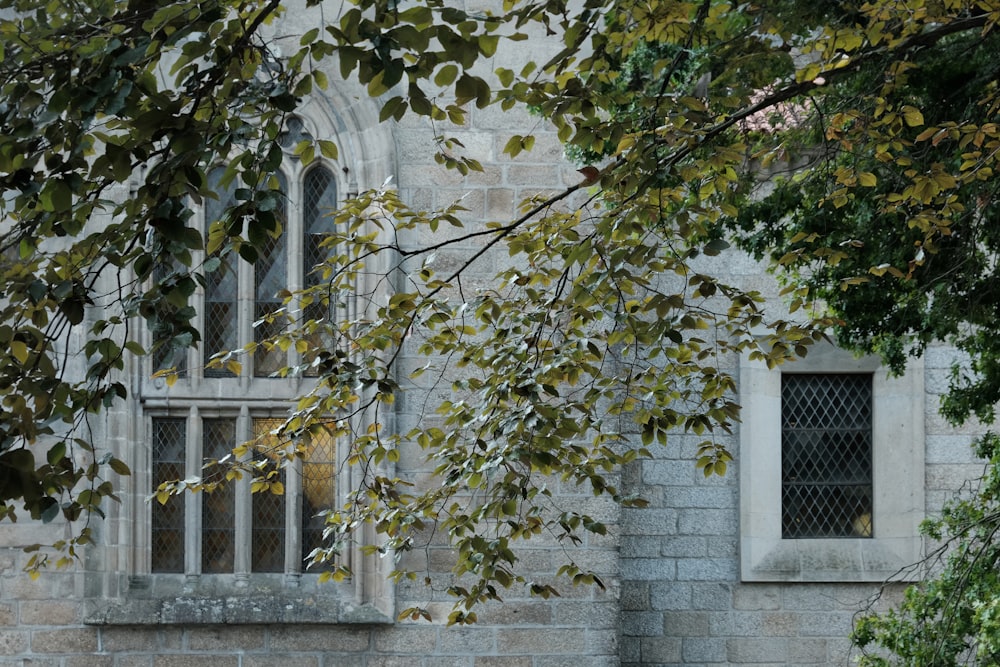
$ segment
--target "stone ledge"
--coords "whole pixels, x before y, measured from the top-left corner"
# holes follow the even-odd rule
[[[98,626],[130,626],[215,624],[220,625],[261,624],[392,624],[395,620],[371,606],[353,604],[332,598],[307,596],[295,597],[284,595],[257,595],[217,597],[184,596],[165,598],[128,598],[91,600],[86,603],[84,624]]]

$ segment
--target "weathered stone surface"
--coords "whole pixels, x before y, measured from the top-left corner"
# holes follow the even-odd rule
[[[335,598],[319,597],[296,598],[280,595],[214,598],[202,597],[183,597],[159,599],[131,599],[91,602],[85,622],[91,625],[184,625],[269,624],[319,624],[340,623],[379,624],[393,621],[379,611],[369,607],[347,604]]]

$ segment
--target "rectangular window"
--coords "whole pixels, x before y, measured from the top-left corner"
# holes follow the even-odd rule
[[[171,497],[166,504],[153,501],[151,567],[152,573],[183,573],[185,568],[185,532],[200,530],[198,572],[189,574],[220,574],[239,573],[239,563],[250,563],[250,572],[269,573],[298,573],[304,570],[303,558],[321,544],[324,521],[318,514],[335,506],[335,443],[332,437],[320,434],[303,445],[304,457],[289,462],[267,481],[280,483],[280,494],[269,490],[252,493],[249,476],[223,483],[212,491]],[[204,465],[230,455],[238,444],[252,438],[257,439],[253,460],[283,461],[288,445],[271,434],[283,423],[282,419],[266,417],[252,418],[202,418],[194,413],[186,418],[156,416],[152,420],[152,489],[163,482],[184,478],[189,456],[197,457],[196,465],[206,482],[219,481],[226,468]],[[185,515],[185,503],[193,503],[200,525],[188,524]],[[189,448],[186,443],[191,432],[200,432],[199,447]],[[288,531],[289,520],[297,523],[298,530]],[[240,424],[247,424],[248,432],[242,434]]]
[[[870,538],[873,534],[872,393],[872,376],[868,374],[783,374],[781,380],[781,405],[782,539],[817,538]]]

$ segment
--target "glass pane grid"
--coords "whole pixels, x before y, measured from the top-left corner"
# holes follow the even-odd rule
[[[337,190],[334,175],[330,170],[318,166],[307,173],[303,182],[303,245],[304,249],[303,266],[303,284],[308,287],[320,285],[323,281],[322,275],[314,269],[326,260],[332,249],[321,247],[333,229],[334,221],[330,214],[337,208]],[[305,307],[302,315],[305,320],[319,321],[330,317],[334,308],[333,303],[324,303],[317,300]],[[324,347],[324,342],[317,336],[308,342],[312,348]],[[309,368],[303,373],[307,376],[316,376],[319,372],[314,368]]]
[[[330,216],[337,206],[336,184],[332,172],[320,166],[308,172],[303,183],[303,227],[305,238],[305,254],[303,267],[305,275],[304,284],[308,286],[318,285],[319,278],[313,269],[317,265],[326,260],[329,250],[320,247],[322,242],[333,229],[334,221]]]
[[[279,239],[269,238],[258,260],[254,266],[255,278],[255,294],[254,321],[256,325],[254,331],[255,342],[259,344],[281,333],[284,328],[284,320],[280,316],[269,322],[260,321],[279,310],[283,304],[282,299],[276,296],[280,290],[287,288],[287,255],[283,236]],[[271,375],[286,365],[286,356],[279,348],[273,348],[269,350],[259,347],[254,354],[254,374],[259,377]]]
[[[275,296],[277,292],[287,287],[287,266],[282,235],[279,239],[268,237],[263,248],[259,249],[260,255],[254,266],[255,286],[255,296],[257,300],[281,301]]]
[[[208,302],[206,297],[205,316],[204,347],[204,362],[206,366],[203,374],[207,377],[229,377],[233,375],[229,370],[223,367],[207,367],[208,362],[217,353],[236,349],[238,345],[237,340],[237,326],[235,302]]]
[[[336,465],[335,461],[336,449],[335,439],[328,433],[324,432],[313,436],[308,444],[303,466],[302,549],[302,558],[305,559],[315,549],[323,546],[323,534],[326,518],[319,513],[336,508]]]
[[[179,573],[184,571],[184,496],[170,497],[165,505],[156,500],[152,500],[151,553],[152,559],[151,564],[152,572]],[[185,458],[186,420],[179,418],[153,420],[152,449],[152,489],[156,489],[161,483],[185,478]]]
[[[871,537],[873,504],[871,434],[871,375],[818,375],[784,375],[782,379],[782,533],[784,538]]]
[[[238,276],[236,263],[231,253],[222,257],[222,263],[216,270],[205,274],[203,345],[203,363],[207,364],[208,360],[217,353],[234,349],[239,346],[237,334],[237,316]],[[209,188],[217,198],[206,198],[204,203],[206,231],[213,222],[222,218],[227,208],[234,206],[236,185],[232,182],[223,188],[222,179],[226,170],[222,167],[216,167],[208,173]],[[205,369],[205,377],[232,377],[231,373],[224,369]]]
[[[287,363],[287,356],[279,347],[274,346],[269,349],[263,345],[264,341],[281,334],[284,330],[285,319],[281,316],[276,316],[272,321],[265,321],[265,318],[279,308],[280,304],[259,303],[255,304],[254,321],[256,325],[254,329],[255,341],[258,345],[253,355],[254,373],[255,377],[267,377],[282,369]]]
[[[233,571],[235,548],[234,528],[235,522],[235,489],[231,483],[224,483],[211,492],[202,494],[202,573],[224,573]],[[203,455],[206,460],[218,460],[230,454],[235,445],[235,419],[205,419],[203,423]],[[209,469],[204,472],[206,478],[210,477],[213,471]]]
[[[252,563],[251,567],[254,572],[282,572],[284,568],[285,518],[285,496],[272,493],[268,490],[253,493],[252,538]],[[279,419],[254,419],[254,433],[258,447],[254,450],[254,458],[257,462],[268,458],[269,463],[264,472],[271,470],[280,463],[282,446],[278,438],[269,434],[284,422]],[[276,479],[284,486],[286,479],[286,471],[282,467]]]
[[[164,340],[161,345],[153,351],[152,362],[154,371],[173,368],[178,375],[182,377],[186,376],[187,362],[187,348],[176,348],[171,345],[172,340]],[[177,307],[168,303],[163,303],[158,318],[160,322],[171,322],[176,319]],[[153,269],[153,280],[158,283],[166,279],[172,272],[172,266],[168,264],[159,264]],[[154,338],[173,333],[169,324],[159,326],[153,329]]]
[[[237,331],[237,272],[231,255],[228,255],[217,270],[206,275],[203,342],[204,346],[204,363],[207,364],[211,357],[218,353],[235,349],[239,346]],[[205,368],[205,377],[224,377],[233,375],[224,368]]]

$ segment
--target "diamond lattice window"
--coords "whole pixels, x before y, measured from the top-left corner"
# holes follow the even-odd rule
[[[249,559],[249,571],[257,573],[302,572],[305,557],[322,543],[324,519],[320,513],[336,505],[336,450],[334,438],[321,433],[302,445],[302,456],[284,462],[289,444],[273,435],[285,419],[268,417],[249,419],[250,433],[241,431],[241,420],[234,418],[202,418],[195,412],[187,418],[166,417],[152,419],[153,460],[152,465],[154,489],[159,483],[185,478],[187,456],[198,457],[197,465],[205,482],[219,481],[226,469],[214,463],[232,454],[237,444],[249,439],[255,439],[254,460],[269,462],[261,476],[272,470],[278,470],[268,481],[281,483],[281,493],[265,491],[251,493],[249,476],[231,480],[209,492],[172,497],[164,504],[154,501],[152,515],[152,573],[185,573],[185,522],[185,503],[194,502],[200,518],[199,570],[188,574],[226,574],[240,571],[239,563]],[[188,433],[202,433],[196,447],[187,446]],[[238,520],[238,505],[251,508],[245,522]],[[299,526],[292,536],[287,532],[289,518]]]
[[[873,536],[872,399],[872,376],[865,374],[787,374],[782,376],[781,402],[782,482],[782,538],[869,538]]]
[[[336,475],[335,448],[334,439],[327,433],[315,433],[305,447],[306,451],[302,467],[302,503],[303,528],[302,533],[302,559],[308,558],[311,552],[323,544],[323,533],[325,525],[325,518],[321,513],[336,506],[335,486],[330,482]]]
[[[202,341],[203,361],[206,365],[214,354],[237,348],[239,344],[238,315],[237,307],[238,299],[238,269],[233,253],[224,256],[216,270],[206,274],[205,279]],[[235,187],[223,188],[221,182],[225,169],[219,166],[209,173],[209,184],[218,195],[218,199],[207,199],[205,206],[205,217],[207,224],[221,218],[224,211],[235,203]],[[205,368],[205,376],[224,377],[230,374],[227,370],[216,368],[211,369]]]
[[[285,499],[282,494],[261,491],[253,495],[252,529],[251,546],[252,560],[251,569],[255,572],[281,572],[284,568],[285,518]],[[278,438],[270,434],[282,425],[283,419],[254,419],[253,426],[255,438],[260,438],[260,447],[253,453],[257,460],[267,459],[267,470],[276,469],[281,460],[284,448]],[[286,469],[280,468],[277,476],[268,480],[286,486]]]
[[[173,573],[184,572],[184,497],[177,497],[164,504],[153,501],[152,508],[151,544],[152,566],[155,571]],[[153,420],[152,447],[153,462],[152,469],[152,485],[154,489],[162,483],[185,478],[185,458],[186,428],[184,419],[169,418]]]
[[[289,286],[288,265],[287,234],[283,233],[277,237],[269,237],[259,252],[258,260],[254,265],[254,340],[258,344],[282,332],[285,319],[272,315],[283,306],[283,299],[279,294]],[[254,375],[259,376],[267,376],[274,373],[287,364],[286,355],[277,347],[267,348],[260,344],[254,353]],[[275,213],[282,225],[287,227],[284,198]],[[280,192],[288,192],[284,177],[279,177]]]
[[[204,493],[202,500],[202,548],[201,571],[205,573],[222,573],[233,572],[235,555],[235,488],[233,484],[228,483],[220,485],[212,491]],[[218,461],[230,455],[236,444],[235,419],[205,419],[203,423],[203,436],[202,440],[203,456],[207,465],[209,461]],[[221,473],[216,466],[211,466],[206,469],[206,476],[209,480]]]
[[[286,354],[279,349],[260,344],[283,331],[287,318],[273,315],[285,304],[283,294],[294,287],[316,285],[323,279],[312,269],[331,252],[321,245],[333,225],[329,215],[337,204],[337,189],[333,171],[323,166],[314,166],[304,173],[297,188],[291,190],[285,176],[278,174],[278,187],[282,195],[276,215],[282,227],[282,234],[276,238],[268,238],[259,251],[258,259],[248,271],[242,271],[233,253],[225,254],[216,268],[206,274],[203,299],[202,362],[204,377],[231,377],[233,372],[228,368],[207,368],[209,361],[215,354],[239,349],[252,341],[258,344],[253,358],[252,376],[269,377],[289,363]],[[236,185],[221,186],[224,168],[219,167],[210,172],[209,181],[218,191],[218,198],[205,201],[205,227],[221,217],[226,208],[235,202]],[[330,311],[324,306],[315,302],[306,307],[306,318],[319,320]],[[240,322],[239,307],[242,300],[253,303],[252,320],[248,323]],[[296,215],[290,215],[284,199],[295,191],[301,198],[301,206],[293,208]],[[293,257],[290,253],[290,234],[299,234],[302,252]],[[252,324],[252,331],[246,331],[247,324]]]

